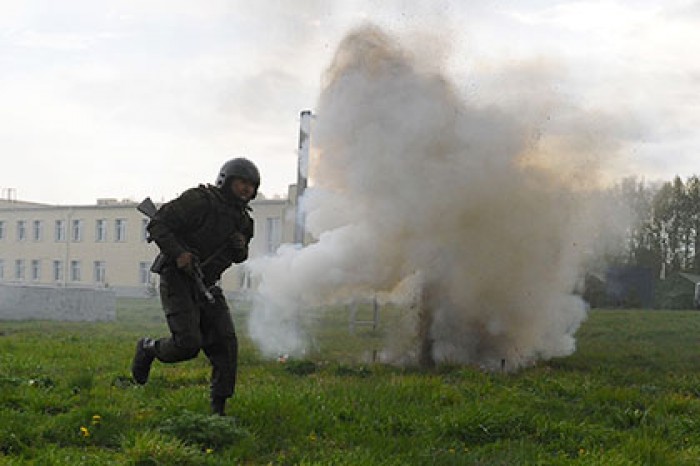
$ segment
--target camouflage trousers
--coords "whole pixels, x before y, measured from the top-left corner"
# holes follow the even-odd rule
[[[220,288],[215,287],[211,290],[215,299],[215,303],[209,303],[200,295],[193,281],[182,271],[175,269],[163,270],[160,282],[160,298],[170,331],[171,337],[157,339],[155,346],[155,353],[158,360],[165,363],[174,363],[195,358],[202,349],[212,365],[211,384],[211,396],[227,398],[233,396],[236,380],[238,344],[234,325],[229,308]]]

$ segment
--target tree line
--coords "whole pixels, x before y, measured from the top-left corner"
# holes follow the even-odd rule
[[[696,174],[684,180],[677,176],[671,181],[654,183],[648,183],[633,177],[623,179],[606,193],[607,199],[618,212],[624,212],[626,216],[625,226],[618,231],[613,242],[607,248],[605,260],[608,264],[645,267],[651,270],[655,276],[661,278],[677,272],[684,272],[700,274],[700,179]]]

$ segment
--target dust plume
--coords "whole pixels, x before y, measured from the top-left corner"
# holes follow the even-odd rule
[[[615,150],[599,119],[576,108],[548,87],[549,67],[546,63],[529,64],[502,71],[513,79],[500,79],[476,101],[465,100],[441,71],[442,65],[421,62],[380,29],[367,24],[344,37],[325,76],[311,138],[315,154],[311,166],[312,186],[304,197],[308,231],[318,240],[303,248],[283,246],[276,255],[252,261],[250,266],[259,285],[258,298],[248,326],[252,337],[267,355],[304,352],[312,338],[299,324],[299,316],[308,309],[375,295],[404,309],[404,325],[389,336],[383,358],[388,361],[474,364],[495,370],[505,359],[509,370],[575,351],[574,333],[586,315],[585,303],[573,293],[593,226],[581,192],[595,185],[603,154]]]

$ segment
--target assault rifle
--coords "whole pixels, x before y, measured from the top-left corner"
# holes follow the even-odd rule
[[[204,282],[204,275],[198,258],[195,256],[189,273],[199,290],[209,303],[215,303],[215,298],[207,287]],[[148,196],[135,208],[151,220],[157,211],[156,206]],[[168,261],[168,257],[162,252],[160,252],[151,268],[151,271],[159,273],[163,266]]]

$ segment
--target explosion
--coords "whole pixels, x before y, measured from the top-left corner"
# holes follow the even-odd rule
[[[574,291],[591,237],[591,220],[580,189],[595,184],[602,150],[611,148],[598,119],[561,100],[546,84],[548,77],[535,66],[507,70],[522,79],[500,80],[500,96],[489,103],[486,90],[477,103],[461,97],[439,67],[419,61],[382,30],[370,25],[351,31],[340,44],[325,77],[312,136],[314,151],[310,176],[313,181],[304,198],[308,229],[317,241],[305,247],[283,246],[275,256],[258,259],[249,264],[259,286],[259,295],[249,322],[250,334],[266,355],[302,353],[311,338],[297,323],[303,311],[373,295],[405,309],[402,326],[389,335],[383,357],[386,361],[428,364],[450,362],[499,369],[505,359],[510,370],[548,358],[567,355],[575,350],[574,333],[586,316],[586,305]]]

